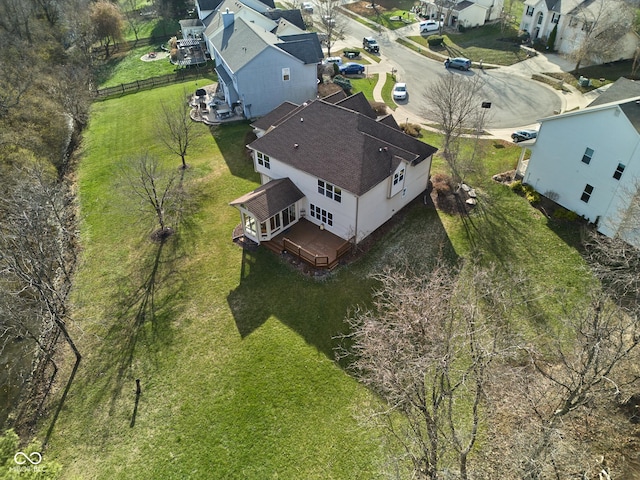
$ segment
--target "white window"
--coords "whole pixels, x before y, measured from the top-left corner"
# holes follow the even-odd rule
[[[625,166],[625,165],[619,163],[613,175],[613,178],[617,180],[619,180],[621,177],[626,167]]]
[[[594,189],[594,187],[588,184],[587,184],[582,194],[581,199],[583,202],[588,203],[589,200],[592,193]]]
[[[338,187],[322,180],[318,180],[318,193],[334,200],[339,203],[341,203],[341,189]]]
[[[282,77],[283,81],[289,81],[290,79],[290,68],[282,68]]]
[[[333,224],[333,214],[313,204],[310,204],[310,213],[312,217],[318,219],[323,223],[332,226]]]
[[[593,149],[587,147],[584,154],[582,158],[582,162],[586,164],[589,164],[591,161],[594,151]]]
[[[257,161],[259,165],[263,166],[268,169],[270,169],[270,157],[260,152],[257,152]]]
[[[551,22],[556,24],[558,23],[560,18],[560,14],[554,13],[553,13]]]
[[[397,172],[394,174],[393,183],[394,186],[402,182],[404,178],[404,173],[405,171],[403,167],[402,169]]]
[[[533,16],[534,11],[534,7],[532,6],[527,6],[526,13],[527,16]]]

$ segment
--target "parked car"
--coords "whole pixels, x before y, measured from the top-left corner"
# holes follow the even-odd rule
[[[371,53],[379,53],[379,45],[376,40],[372,37],[364,37],[363,40],[363,49]]]
[[[334,63],[338,65],[338,66],[342,66],[342,61],[341,57],[335,56],[337,57],[328,57],[322,62],[325,64],[329,64]]]
[[[301,9],[304,13],[313,14],[314,10],[313,5],[311,2],[303,2],[301,5]]]
[[[340,73],[345,75],[356,74],[360,74],[364,73],[365,69],[364,65],[357,63],[352,62],[348,62],[348,63],[341,65],[339,68]]]
[[[419,28],[420,33],[435,31],[439,30],[442,26],[442,22],[438,22],[433,20],[427,20],[419,23]]]
[[[394,100],[406,100],[407,98],[407,92],[406,83],[396,83],[393,88],[392,92],[392,96]]]
[[[324,15],[322,18],[324,25],[328,27],[332,27],[336,25],[336,20],[330,15]]]
[[[525,129],[523,130],[518,130],[512,133],[511,137],[514,143],[517,143],[521,141],[530,140],[536,138],[538,132],[535,130]]]
[[[471,68],[471,62],[469,59],[461,57],[454,58],[445,60],[444,64],[446,68],[454,68],[467,71]]]

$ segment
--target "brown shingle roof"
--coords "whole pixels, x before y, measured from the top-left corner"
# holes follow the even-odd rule
[[[349,109],[320,100],[315,100],[302,107],[262,137],[251,143],[249,147],[302,171],[327,181],[356,195],[362,195],[389,176],[401,161],[417,164],[435,153],[437,149],[403,133],[392,127]]]
[[[329,102],[360,113],[374,119],[378,116],[362,92],[359,92],[355,94],[343,99],[336,102]]]
[[[277,124],[279,120],[280,120],[299,107],[299,106],[293,103],[287,101],[281,104],[273,110],[266,115],[260,118],[251,124],[251,127],[266,131],[272,126]]]
[[[262,222],[303,198],[304,194],[297,188],[289,178],[283,178],[271,181],[240,197],[230,203],[231,207],[238,205],[242,206],[255,215],[258,221]]]

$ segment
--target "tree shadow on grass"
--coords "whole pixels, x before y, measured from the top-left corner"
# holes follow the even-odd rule
[[[239,285],[226,297],[242,339],[254,334],[271,316],[285,324],[330,359],[335,361],[335,350],[348,330],[344,319],[356,308],[370,306],[372,290],[379,284],[370,276],[389,266],[407,267],[406,259],[411,258],[413,269],[428,268],[434,257],[441,254],[456,256],[444,228],[432,206],[425,206],[422,196],[372,235],[380,234],[371,244],[367,252],[358,252],[356,260],[319,279],[304,275],[300,269],[293,267],[285,260],[263,247],[253,251],[243,250]]]
[[[103,373],[102,383],[95,397],[97,403],[108,394],[110,400],[109,414],[113,414],[118,400],[122,394],[125,385],[130,381],[133,392],[133,382],[140,372],[133,372],[137,357],[152,359],[161,351],[172,343],[172,324],[183,280],[174,268],[180,254],[180,240],[175,236],[158,243],[151,243],[141,247],[144,252],[139,259],[131,264],[128,273],[118,281],[119,288],[113,301],[113,310],[107,314],[110,324],[99,352],[92,356],[92,361],[98,363],[89,370]],[[146,349],[144,353],[139,349]]]

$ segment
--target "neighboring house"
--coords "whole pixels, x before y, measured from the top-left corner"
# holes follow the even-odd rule
[[[446,26],[454,26],[461,25],[465,27],[476,27],[498,19],[502,13],[504,0],[421,0],[419,9],[424,16],[435,19],[440,15],[442,16]]]
[[[610,237],[618,236],[636,247],[640,247],[640,212],[637,208],[640,182],[640,83],[621,78],[587,108],[543,119],[535,144],[526,146],[532,151],[522,181],[532,186],[540,193],[597,225],[598,231]],[[627,220],[631,214],[637,221],[631,227]]]
[[[553,47],[556,51],[562,54],[572,54],[580,47],[588,29],[592,27],[595,20],[609,25],[615,24],[615,16],[619,11],[613,6],[618,4],[610,0],[525,0],[520,30],[530,33],[532,40],[548,41],[553,29],[557,26],[556,38]],[[621,40],[614,57],[597,59],[602,63],[615,60],[631,58],[638,44],[638,36],[632,32],[628,32]]]
[[[245,0],[240,1],[230,0],[206,2],[199,0],[197,6],[199,17],[204,27],[203,36],[210,54],[215,61],[220,90],[228,107],[237,112],[241,110],[246,118],[255,118],[266,114],[284,101],[300,103],[317,97],[317,65],[322,61],[323,53],[316,33],[305,32],[300,10],[284,10],[274,9],[269,1]]]
[[[345,240],[356,243],[360,242],[426,189],[428,184],[432,157],[437,149],[403,133],[391,115],[379,119],[363,95],[359,93],[350,97],[338,94],[325,99],[317,99],[299,106],[289,102],[282,104],[268,115],[255,122],[253,126],[258,138],[248,146],[252,153],[255,170],[260,174],[262,186],[230,203],[240,211],[243,232],[246,237],[258,243],[270,240],[303,218]]]

